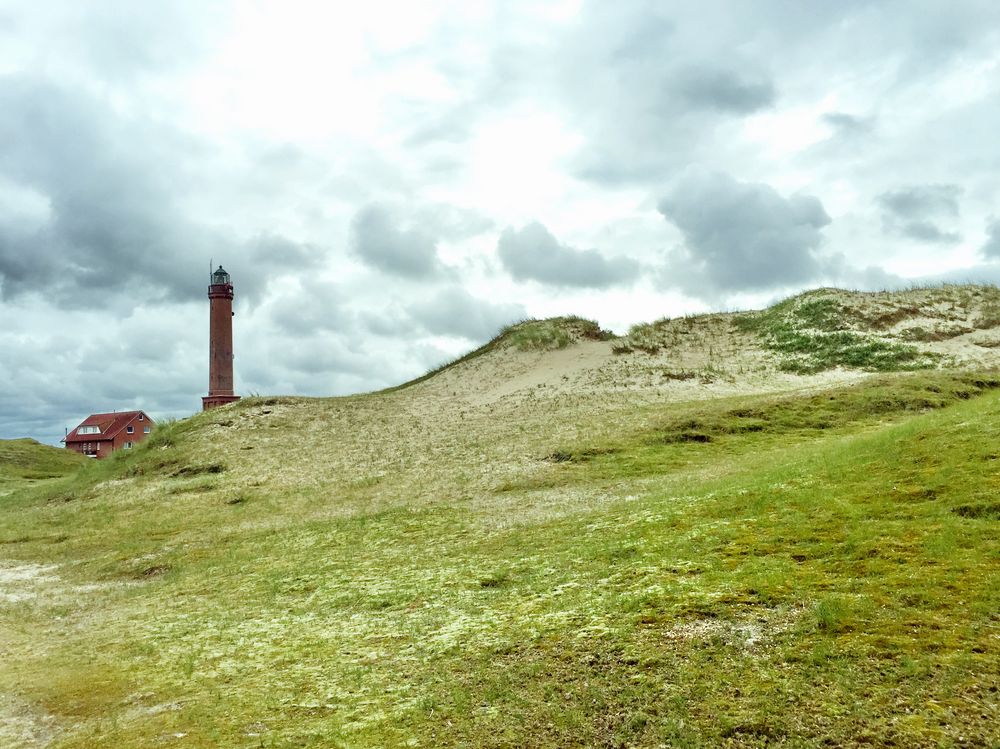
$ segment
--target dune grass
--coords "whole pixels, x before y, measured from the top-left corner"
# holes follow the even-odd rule
[[[0,514],[0,548],[9,562],[60,565],[10,599],[0,595],[0,693],[13,693],[62,726],[53,747],[608,746],[996,746],[1000,675],[1000,538],[998,531],[1000,400],[996,374],[922,372],[887,376],[831,391],[663,405],[614,401],[528,406],[516,413],[418,414],[396,395],[326,400],[252,399],[160,429],[135,451],[9,497]],[[554,413],[574,422],[571,434],[553,421]],[[319,445],[307,436],[318,432],[338,441]]]
[[[879,327],[878,320],[863,320],[866,330],[853,330],[849,325],[859,322],[858,311],[846,307],[836,299],[812,292],[786,300],[761,312],[738,316],[733,320],[739,329],[757,333],[766,347],[782,356],[779,369],[802,374],[817,373],[837,366],[880,372],[900,371],[932,368],[939,358],[912,345],[886,340],[872,333]]]

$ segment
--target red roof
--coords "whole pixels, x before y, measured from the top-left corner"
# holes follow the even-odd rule
[[[70,431],[63,441],[67,443],[82,442],[95,442],[113,439],[117,433],[123,429],[140,414],[152,425],[153,421],[143,411],[125,411],[120,412],[92,414],[74,429]],[[100,429],[100,433],[78,434],[79,429],[85,426],[96,426]]]

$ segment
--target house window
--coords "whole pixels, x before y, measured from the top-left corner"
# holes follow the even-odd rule
[[[131,441],[126,441],[123,446],[126,450],[132,448],[134,443]]]
[[[129,435],[130,434],[134,433],[134,428],[132,425],[128,425],[126,431]]]
[[[138,417],[139,422],[144,420],[144,416],[145,415],[141,414]]]
[[[80,426],[77,430],[77,434],[96,434],[100,433],[100,428],[97,426]]]
[[[149,434],[151,430],[151,429],[148,425],[144,427],[144,434]]]

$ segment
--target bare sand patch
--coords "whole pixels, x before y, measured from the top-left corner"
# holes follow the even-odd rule
[[[41,749],[48,746],[56,736],[56,723],[54,718],[30,703],[12,694],[0,693],[0,745],[8,749]]]
[[[56,567],[55,565],[24,564],[20,565],[0,565],[0,600],[11,602],[23,601],[37,597],[42,588],[58,581],[58,577],[52,574]]]

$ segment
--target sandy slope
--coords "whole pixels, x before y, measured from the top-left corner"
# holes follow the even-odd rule
[[[622,341],[597,341],[580,338],[563,349],[524,352],[511,345],[501,345],[404,391],[417,409],[438,410],[449,405],[506,407],[529,398],[594,397],[626,392],[634,400],[651,402],[699,399],[821,387],[864,378],[869,373],[838,368],[808,377],[779,371],[779,357],[765,348],[757,334],[742,331],[733,323],[738,314],[715,314],[662,322],[656,330],[659,349],[622,351]],[[993,287],[956,286],[898,292],[860,293],[829,289],[811,293],[810,298],[833,299],[844,308],[847,329],[890,343],[901,343],[942,355],[942,365],[982,368],[1000,367],[1000,298]]]

